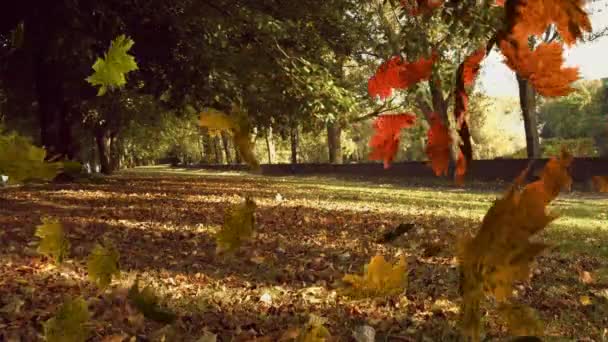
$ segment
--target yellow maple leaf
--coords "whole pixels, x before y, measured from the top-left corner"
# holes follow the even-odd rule
[[[217,252],[232,251],[239,248],[244,242],[252,238],[254,230],[255,224],[254,214],[256,206],[255,202],[250,198],[246,198],[244,202],[235,206],[228,211],[222,229],[216,234]]]
[[[199,124],[200,126],[209,128],[211,130],[226,130],[235,129],[238,127],[235,120],[229,116],[221,112],[213,110],[208,110],[200,113]]]
[[[363,296],[367,297],[384,296],[390,296],[400,294],[407,287],[406,261],[404,256],[402,255],[397,263],[393,265],[386,261],[382,255],[378,255],[373,257],[367,266],[363,276],[347,274],[343,277],[343,281],[351,284],[352,288],[348,289],[348,293],[354,296]]]
[[[498,311],[500,315],[505,321],[511,334],[517,336],[543,336],[543,325],[534,309],[524,305],[514,304],[506,304],[499,307]]]
[[[68,240],[66,239],[62,224],[58,220],[49,218],[42,218],[42,224],[38,226],[35,232],[35,236],[41,238],[37,249],[39,253],[51,258],[60,264],[68,255],[70,245]]]

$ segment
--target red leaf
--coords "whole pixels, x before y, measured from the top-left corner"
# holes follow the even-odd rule
[[[411,15],[418,16],[416,15],[430,14],[434,10],[439,7],[443,5],[444,0],[401,0],[401,4],[408,12]]]
[[[382,100],[391,96],[393,89],[405,89],[416,83],[429,78],[432,71],[432,66],[437,56],[435,52],[430,58],[421,58],[414,62],[403,61],[400,56],[394,56],[379,67],[376,72],[368,81],[368,91],[371,97],[379,96]]]
[[[468,86],[472,85],[479,71],[481,62],[482,62],[486,55],[486,51],[485,47],[482,47],[466,58],[463,64],[463,71],[462,76],[464,81],[464,85]]]
[[[500,44],[501,51],[505,57],[505,63],[522,77],[530,81],[539,94],[546,96],[562,96],[574,91],[570,84],[578,79],[578,69],[570,67],[563,67],[563,47],[558,43],[544,43],[539,45],[534,51],[530,51],[527,45],[524,45],[510,41],[502,40]]]
[[[449,166],[451,138],[447,127],[443,123],[440,117],[436,113],[432,113],[430,118],[431,126],[428,132],[428,138],[426,150],[426,154],[430,160],[431,167],[437,176],[443,175],[447,175]]]
[[[456,165],[455,177],[455,181],[457,185],[463,185],[464,183],[464,176],[466,172],[467,167],[467,163],[466,159],[464,155],[461,150]]]
[[[506,0],[496,0],[495,3],[495,5],[500,7],[504,7],[505,5]]]
[[[401,129],[411,127],[415,122],[416,116],[405,112],[400,114],[378,116],[374,122],[373,126],[375,130],[375,134],[371,139],[369,144],[372,149],[369,158],[372,160],[383,160],[385,169],[389,167],[397,152]]]

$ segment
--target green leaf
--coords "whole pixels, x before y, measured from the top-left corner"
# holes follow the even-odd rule
[[[58,220],[49,218],[42,218],[42,224],[37,227],[35,235],[41,239],[37,249],[38,252],[50,258],[54,259],[56,263],[60,263],[67,257],[69,250],[69,241],[66,240],[62,224]]]
[[[85,328],[85,323],[89,320],[90,316],[88,310],[86,301],[81,297],[73,299],[68,298],[59,309],[56,315],[48,320],[44,325],[44,335],[47,342],[79,342],[86,341],[89,335],[89,329]]]
[[[128,292],[128,297],[133,305],[147,318],[162,323],[171,323],[176,319],[176,315],[168,310],[161,308],[158,302],[158,298],[151,287],[149,286],[144,287],[140,292],[139,287],[139,280],[137,279]]]
[[[96,244],[87,261],[88,273],[89,279],[101,288],[107,287],[111,282],[112,276],[119,274],[119,252],[109,243],[107,248],[100,244]]]
[[[12,184],[19,183],[30,180],[42,180],[47,181],[51,180],[59,173],[62,168],[62,163],[45,163],[46,153],[45,149],[34,146],[29,140],[24,137],[14,134],[4,135],[0,134],[0,173],[9,177],[8,182]]]
[[[98,58],[92,67],[95,72],[85,80],[94,86],[100,86],[97,96],[101,96],[105,94],[109,88],[121,87],[126,84],[126,74],[130,72],[138,69],[135,58],[127,53],[133,45],[134,41],[122,34],[113,40],[104,58]]]

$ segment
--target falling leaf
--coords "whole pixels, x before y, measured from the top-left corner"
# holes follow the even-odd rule
[[[229,116],[221,112],[213,110],[208,110],[200,113],[199,118],[199,125],[202,127],[206,127],[211,130],[225,130],[238,129],[238,126],[235,120]]]
[[[371,97],[379,97],[383,99],[391,96],[393,89],[405,89],[417,83],[430,77],[437,54],[433,53],[433,55],[429,58],[420,57],[416,62],[409,62],[402,60],[401,56],[394,56],[379,67],[374,75],[368,81],[368,91]]]
[[[543,325],[536,312],[532,308],[522,305],[505,304],[498,308],[499,315],[506,321],[510,334],[517,336],[543,336]]]
[[[592,178],[592,182],[596,191],[604,193],[604,192],[608,192],[608,176],[593,176]]]
[[[463,70],[462,75],[465,87],[472,85],[479,72],[481,63],[486,55],[486,48],[482,47],[474,52],[473,54],[467,57],[463,63]]]
[[[5,176],[8,184],[16,184],[31,180],[39,180],[48,181],[53,179],[63,168],[63,163],[50,163],[45,161],[47,154],[45,149],[34,146],[29,140],[16,134],[4,134],[0,131],[0,175],[3,175],[3,183]]]
[[[236,205],[227,212],[222,229],[216,234],[217,249],[218,253],[227,251],[229,252],[239,248],[244,242],[251,239],[254,233],[255,225],[254,213],[256,208],[255,202],[250,198],[246,198],[244,203]]]
[[[297,342],[324,342],[331,337],[330,333],[324,325],[326,321],[324,318],[311,314],[308,322],[305,328],[300,330],[300,333],[297,338]]]
[[[44,334],[47,342],[82,342],[86,341],[89,335],[89,330],[85,325],[90,316],[88,310],[86,301],[81,297],[73,299],[68,298],[61,306],[55,316],[44,323]]]
[[[399,294],[403,292],[407,285],[406,261],[404,256],[402,255],[397,263],[393,265],[386,261],[381,254],[372,258],[369,264],[367,265],[363,276],[346,274],[343,278],[344,282],[351,284],[352,288],[346,290],[346,292],[353,296],[375,297],[382,296],[391,296]]]
[[[450,150],[451,138],[447,127],[443,123],[441,119],[437,114],[433,113],[431,116],[430,122],[431,126],[428,132],[428,137],[426,149],[426,153],[430,161],[431,168],[437,176],[446,175],[448,171],[450,158]]]
[[[528,80],[541,95],[551,97],[567,95],[575,89],[570,85],[579,78],[578,69],[571,67],[563,67],[563,47],[558,43],[542,43],[532,52],[527,46],[518,45],[506,40],[502,40],[499,44],[501,50],[506,59],[505,63],[521,77]]]
[[[34,235],[41,238],[37,250],[39,253],[51,258],[57,263],[61,263],[68,255],[70,245],[68,240],[66,239],[62,224],[58,220],[49,218],[42,218],[42,224],[38,226]]]
[[[421,15],[426,15],[431,13],[437,8],[443,5],[444,0],[401,0],[401,6],[407,10],[409,14],[414,16]]]
[[[136,280],[128,292],[128,297],[134,307],[138,309],[146,318],[163,323],[172,323],[176,318],[175,314],[163,308],[159,305],[159,300],[151,286],[144,287],[140,292],[139,286],[139,282],[136,278]]]
[[[88,273],[89,279],[101,288],[105,288],[110,284],[112,277],[119,274],[119,266],[118,268],[119,255],[118,251],[110,244],[106,247],[99,244],[96,244],[87,261]]]
[[[375,130],[375,134],[371,139],[369,144],[372,149],[370,156],[371,160],[384,160],[384,168],[388,168],[397,153],[401,129],[411,127],[415,122],[416,116],[405,112],[400,114],[378,116],[374,122],[373,126]]]
[[[205,331],[203,334],[196,342],[216,342],[217,340],[217,335],[212,333],[208,331]]]
[[[497,301],[505,303],[512,294],[514,282],[525,280],[529,277],[531,264],[536,256],[548,246],[528,239],[543,229],[556,217],[547,213],[546,207],[558,194],[561,189],[570,185],[572,181],[567,171],[573,158],[566,150],[562,150],[560,156],[551,159],[545,166],[538,181],[529,184],[521,188],[529,167],[519,176],[503,198],[496,200],[483,219],[480,229],[474,237],[465,235],[461,238],[458,248],[458,256],[460,263],[460,290],[463,297],[462,308],[463,333],[475,340],[479,339],[481,317],[480,304],[484,292],[493,296]]]
[[[128,54],[128,52],[134,44],[134,41],[124,35],[121,35],[112,41],[108,50],[103,58],[98,58],[92,67],[95,72],[85,80],[94,86],[100,86],[97,96],[102,96],[107,92],[108,88],[121,87],[126,84],[126,74],[130,72],[139,69],[134,57]]]

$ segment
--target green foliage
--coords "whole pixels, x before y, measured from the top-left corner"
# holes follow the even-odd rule
[[[111,282],[112,276],[119,274],[119,253],[112,244],[106,243],[107,247],[100,244],[96,244],[87,261],[89,279],[101,288],[106,288]]]
[[[62,163],[49,163],[45,162],[46,152],[43,148],[36,147],[27,138],[14,134],[4,135],[0,133],[0,173],[9,176],[9,183],[19,183],[30,180],[42,180],[46,181],[51,180],[57,175],[62,168]]]
[[[137,279],[129,290],[128,297],[131,302],[146,318],[163,323],[172,323],[176,318],[175,314],[160,307],[158,298],[154,292],[153,288],[149,286],[144,287],[140,292],[139,285],[139,280]]]
[[[68,256],[70,244],[68,240],[66,239],[62,224],[58,220],[49,218],[42,218],[42,224],[37,227],[35,235],[41,239],[38,246],[37,251],[46,256],[53,259],[56,263],[60,263]]]
[[[98,92],[98,96],[102,96],[110,89],[117,87],[123,87],[126,83],[126,74],[139,68],[133,56],[129,55],[128,52],[135,42],[124,35],[120,35],[112,41],[110,46],[104,57],[97,59],[93,66],[94,74],[86,78],[87,82],[94,86],[100,86]]]
[[[238,249],[242,244],[253,236],[255,225],[254,213],[256,208],[255,202],[250,198],[246,198],[244,203],[236,205],[228,211],[222,228],[216,235],[217,248],[218,252],[228,251],[229,252]]]
[[[74,299],[68,298],[59,309],[56,315],[48,320],[44,325],[44,335],[47,342],[85,342],[89,336],[89,330],[85,326],[90,317],[86,302],[81,296]]]

